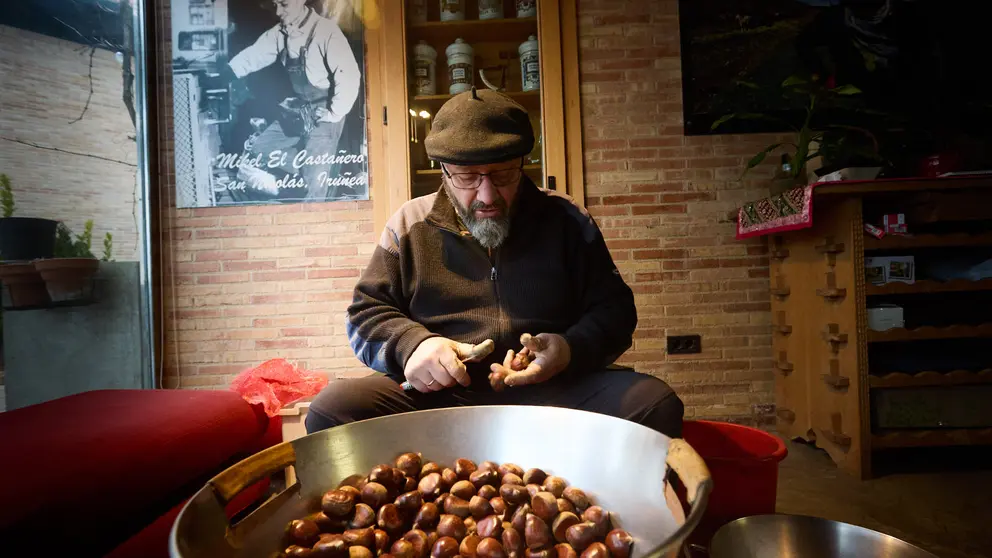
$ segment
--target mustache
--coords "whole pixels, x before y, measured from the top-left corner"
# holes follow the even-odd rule
[[[505,201],[501,199],[497,199],[493,204],[488,205],[480,201],[474,201],[470,204],[469,211],[484,210],[482,211],[497,209],[506,211],[506,205]]]

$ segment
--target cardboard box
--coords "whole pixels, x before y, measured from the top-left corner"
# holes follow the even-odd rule
[[[901,328],[905,326],[904,315],[903,308],[895,305],[885,305],[867,309],[867,316],[868,328],[875,331],[883,331],[894,328]]]

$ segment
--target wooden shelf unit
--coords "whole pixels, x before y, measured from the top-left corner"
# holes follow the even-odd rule
[[[992,384],[992,370],[971,371],[869,374],[872,351],[885,351],[887,342],[960,339],[992,337],[992,324],[870,331],[867,326],[868,297],[953,292],[955,297],[977,297],[992,289],[992,280],[944,282],[921,280],[914,284],[867,285],[864,264],[866,251],[889,250],[912,255],[913,250],[958,246],[992,246],[992,233],[873,237],[864,233],[865,207],[881,208],[911,204],[923,214],[947,215],[967,213],[969,222],[992,218],[992,204],[963,204],[962,200],[992,195],[992,177],[968,178],[827,184],[814,190],[815,220],[811,228],[773,235],[769,243],[771,250],[770,275],[777,428],[784,437],[807,439],[825,450],[840,468],[860,478],[872,477],[873,452],[892,448],[992,444],[992,427],[978,429],[886,430],[873,427],[872,394],[874,390],[906,388],[929,389],[963,389],[959,386]],[[987,362],[976,368],[992,366],[992,354]],[[907,343],[907,352],[918,347]],[[941,217],[940,223],[955,221]]]
[[[408,24],[408,34],[411,41],[425,40],[432,42],[437,41],[448,44],[459,38],[475,43],[490,42],[512,42],[521,43],[527,40],[528,36],[538,34],[538,21],[536,17],[527,18],[507,18],[486,20],[440,21],[430,21],[423,23]],[[443,50],[438,56],[443,56]]]
[[[440,94],[436,95],[424,95],[414,96],[411,102],[411,108],[417,108],[422,107],[427,108],[430,112],[435,113],[445,102],[453,97],[453,95],[445,94]],[[503,93],[516,101],[529,110],[540,110],[540,91],[504,91]]]

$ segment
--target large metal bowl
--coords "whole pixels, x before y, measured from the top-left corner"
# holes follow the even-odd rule
[[[279,551],[286,523],[319,509],[320,495],[350,475],[366,472],[406,451],[421,452],[427,460],[451,465],[460,456],[476,461],[513,462],[525,468],[540,467],[585,490],[612,515],[614,522],[635,536],[632,558],[674,556],[702,515],[712,482],[702,459],[681,439],[674,440],[635,423],[599,414],[560,408],[528,406],[480,406],[414,412],[361,421],[319,432],[272,447],[241,462],[209,481],[184,507],[173,526],[168,547],[173,558],[227,558],[270,557]],[[222,507],[244,488],[293,463],[298,481],[234,526],[230,525]],[[674,470],[685,487],[691,513],[686,518],[665,475]]]
[[[709,552],[711,558],[925,558],[938,558],[931,553],[891,536],[858,526],[816,517],[780,514],[745,517],[726,524],[714,535]]]

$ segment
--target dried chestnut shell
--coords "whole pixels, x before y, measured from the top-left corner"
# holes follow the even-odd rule
[[[404,521],[397,507],[393,504],[385,504],[379,510],[377,516],[377,526],[388,534],[393,537],[397,536],[404,530]]]
[[[609,551],[605,544],[599,542],[595,542],[591,544],[581,553],[580,558],[610,558]]]
[[[564,498],[558,498],[557,500],[558,508],[560,513],[567,512],[576,513],[577,511],[576,507],[568,500]]]
[[[507,556],[505,551],[499,541],[493,538],[483,538],[476,547],[476,554],[477,558],[506,558]]]
[[[478,489],[477,494],[478,496],[483,498],[489,500],[499,495],[499,491],[498,488],[492,485],[484,485]]]
[[[386,464],[381,464],[374,467],[371,471],[368,477],[370,483],[372,482],[380,484],[386,487],[393,486],[394,482],[393,473],[393,466]]]
[[[525,558],[555,558],[555,551],[549,548],[541,549],[530,549],[528,548],[525,553]]]
[[[430,558],[453,558],[459,554],[459,542],[452,537],[442,536],[435,543],[432,547],[430,553]]]
[[[321,533],[341,533],[349,527],[349,520],[345,517],[328,517],[323,511],[309,516],[309,519],[313,520],[317,525]]]
[[[525,484],[520,476],[513,473],[507,473],[501,477],[501,484],[505,485],[507,484],[524,486]]]
[[[441,471],[442,485],[443,490],[447,490],[451,487],[458,481],[458,477],[454,471],[450,468],[446,468]]]
[[[344,517],[351,513],[354,508],[355,502],[355,497],[351,492],[338,489],[327,491],[321,498],[321,509],[328,517]]]
[[[498,472],[494,469],[488,470],[478,469],[469,476],[469,480],[474,484],[477,489],[482,487],[484,485],[491,485],[495,486],[499,484],[500,478]]]
[[[376,515],[374,510],[369,505],[362,503],[355,504],[355,510],[354,515],[349,523],[349,527],[353,529],[369,527],[375,524],[376,520]]]
[[[588,546],[594,542],[596,538],[594,525],[589,522],[583,522],[569,527],[566,531],[566,541],[578,552],[584,551]]]
[[[408,541],[413,545],[415,558],[426,558],[430,549],[428,545],[428,536],[424,531],[417,529],[413,529],[403,535],[402,539]]]
[[[561,512],[554,520],[552,524],[552,530],[555,540],[561,543],[567,543],[566,532],[568,528],[581,522],[580,518],[572,512]]]
[[[346,558],[349,554],[348,547],[343,538],[327,537],[317,542],[312,548],[311,558]]]
[[[473,483],[467,480],[460,480],[450,487],[450,494],[454,495],[465,500],[469,500],[472,496],[476,494],[477,490]]]
[[[406,540],[400,539],[393,542],[389,552],[396,558],[415,558],[415,553],[413,544]]]
[[[440,473],[432,472],[421,478],[418,484],[418,489],[424,501],[432,501],[438,497],[442,491],[441,487],[442,481]]]
[[[506,510],[506,504],[503,498],[498,496],[492,498],[489,502],[495,514],[499,515],[503,515]]]
[[[524,539],[520,532],[511,526],[505,527],[502,534],[502,540],[504,548],[510,555],[521,555],[525,549],[525,544]]]
[[[289,558],[308,558],[312,556],[312,549],[309,547],[303,547],[296,545],[291,545],[285,549],[284,554]]]
[[[367,547],[355,545],[348,548],[349,558],[373,558],[374,554]]]
[[[476,550],[478,545],[481,540],[480,536],[476,534],[468,534],[461,542],[458,549],[458,555],[468,558],[476,558]]]
[[[490,515],[477,522],[476,529],[479,536],[483,538],[501,538],[503,529],[501,519],[495,515]]]
[[[374,509],[378,509],[390,500],[386,487],[378,482],[370,481],[362,490],[361,498],[363,503],[367,504]]]
[[[610,524],[609,513],[599,506],[591,506],[582,513],[582,519],[593,524],[594,528],[594,533],[597,538],[605,537],[610,529]]]
[[[416,515],[413,523],[414,527],[424,530],[428,530],[432,529],[437,525],[440,515],[440,511],[436,504],[428,502],[423,504]]]
[[[287,532],[288,546],[297,545],[307,547],[311,547],[319,540],[320,530],[316,522],[306,519],[297,519],[290,522],[287,527]]]
[[[447,514],[443,514],[439,520],[437,530],[438,534],[442,537],[449,537],[453,538],[457,541],[461,541],[467,533],[467,529],[463,520],[458,516]]]
[[[401,470],[408,477],[419,478],[419,475],[422,468],[422,457],[418,454],[410,452],[399,455],[395,461],[395,466]]]
[[[431,473],[436,473],[440,474],[443,469],[439,464],[432,462],[428,462],[422,466],[418,479],[422,479],[426,476]]]
[[[548,476],[542,484],[542,488],[546,491],[552,493],[557,498],[562,497],[563,492],[568,485],[566,481],[562,478],[557,476]]]
[[[390,543],[390,537],[386,532],[380,529],[374,529],[374,546],[377,555],[386,552]]]
[[[577,554],[575,550],[567,543],[560,543],[555,546],[554,549],[556,552],[556,558],[577,558]]]
[[[549,547],[553,542],[551,532],[547,524],[541,518],[534,514],[529,514],[526,518],[524,536],[527,547],[531,549],[537,549]]]
[[[570,486],[564,489],[562,496],[573,504],[577,510],[581,512],[590,506],[590,502],[586,494],[581,489]]]
[[[524,469],[518,465],[513,463],[504,463],[498,468],[498,472],[501,477],[509,474],[513,474],[517,475],[521,477],[524,475]]]
[[[467,480],[470,474],[476,470],[478,470],[476,464],[470,460],[462,458],[456,460],[454,470],[458,478],[463,480]]]
[[[421,494],[415,490],[413,491],[404,493],[400,495],[395,499],[394,504],[396,507],[405,512],[415,513],[420,509],[423,504],[423,500]]]
[[[469,510],[472,516],[479,519],[493,514],[493,509],[489,501],[482,497],[476,495],[471,497],[469,504]]]
[[[539,484],[530,483],[526,485],[526,489],[528,493],[528,498],[532,498],[536,494],[542,490]]]
[[[375,529],[368,527],[367,528],[357,529],[351,529],[344,531],[343,536],[345,542],[350,546],[357,545],[371,548],[375,548]]]
[[[452,494],[449,494],[448,498],[445,499],[444,506],[445,513],[459,516],[459,517],[463,519],[470,516],[469,502]]]
[[[527,516],[533,514],[530,505],[525,503],[517,508],[512,517],[511,523],[514,528],[522,533],[524,533],[526,525],[526,520]]]
[[[542,519],[546,523],[552,522],[559,512],[555,496],[549,492],[540,492],[531,497],[531,506],[533,513]]]
[[[608,533],[605,539],[605,544],[609,551],[612,558],[628,558],[630,554],[633,544],[633,538],[629,533],[622,529],[614,529]]]
[[[505,503],[509,505],[518,505],[529,501],[530,497],[525,487],[520,485],[503,484],[499,490],[500,496]]]
[[[536,468],[528,469],[524,474],[522,478],[523,478],[525,484],[536,484],[540,485],[547,477],[547,473],[540,469]]]

